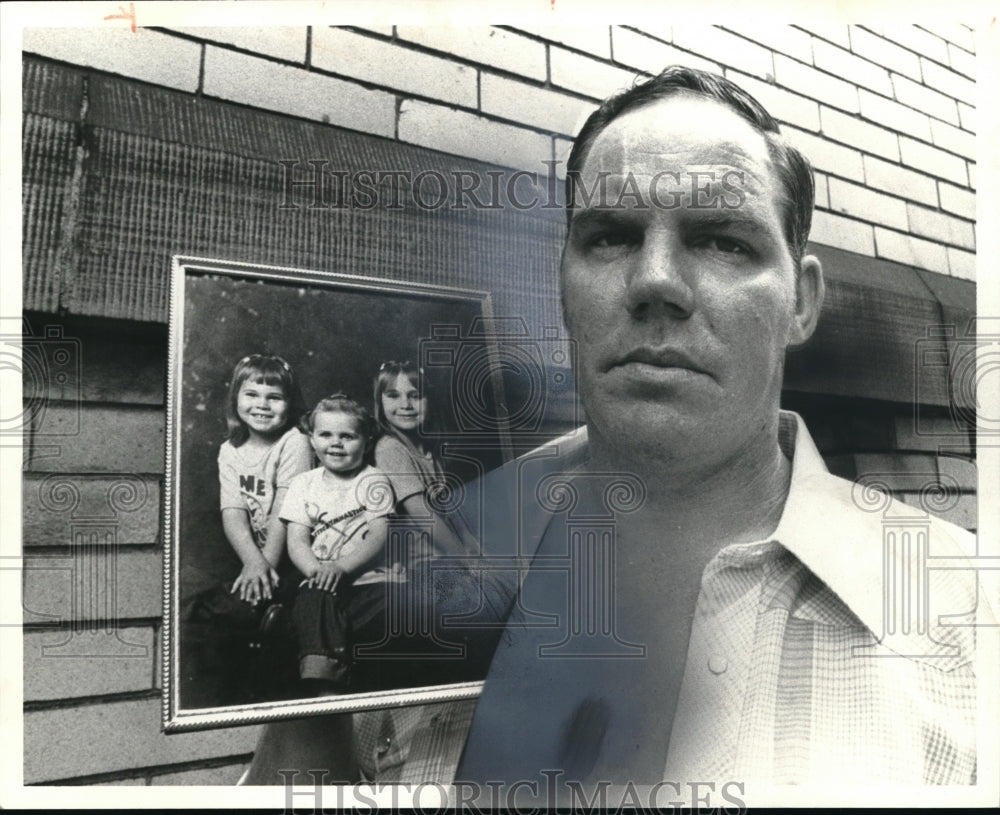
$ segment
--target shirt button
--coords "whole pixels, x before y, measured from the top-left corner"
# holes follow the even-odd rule
[[[383,756],[389,752],[391,745],[391,737],[385,736],[379,740],[377,748],[377,753],[379,756]]]
[[[728,667],[728,663],[726,659],[720,656],[711,656],[708,662],[708,667],[711,672],[716,675],[720,675],[726,671]]]

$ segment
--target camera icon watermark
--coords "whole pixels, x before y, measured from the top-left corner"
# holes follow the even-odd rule
[[[915,383],[913,429],[918,436],[968,437],[970,432],[991,436],[1000,435],[1000,410],[984,396],[987,390],[997,388],[993,378],[1000,376],[1000,318],[979,318],[972,319],[963,335],[953,324],[931,325],[915,345]],[[933,407],[942,405],[945,397],[948,401],[946,413]]]
[[[46,325],[40,335],[33,334],[28,323],[24,320],[21,334],[0,333],[0,379],[8,383],[20,378],[23,402],[11,412],[0,416],[0,436],[20,436],[30,431],[34,436],[77,436],[80,428],[81,343],[79,339],[65,336],[61,325]],[[70,410],[60,409],[57,416],[49,409],[52,402],[67,403],[72,406]],[[52,421],[47,421],[47,414],[51,414]]]
[[[576,348],[573,341],[562,336],[558,327],[545,327],[538,336],[532,336],[524,320],[516,318],[476,319],[466,333],[456,324],[433,325],[430,336],[419,340],[420,365],[432,380],[444,382],[445,398],[439,401],[449,404],[453,412],[450,423],[465,441],[490,442],[504,435],[514,438],[529,438],[542,432],[546,424],[555,420],[569,427],[580,423],[572,374]],[[428,424],[424,431],[430,436],[452,434],[437,424]]]

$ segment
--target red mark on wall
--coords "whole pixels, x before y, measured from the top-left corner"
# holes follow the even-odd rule
[[[135,33],[137,28],[135,11],[133,2],[129,2],[127,12],[124,6],[119,6],[117,14],[108,15],[103,18],[105,21],[122,19],[130,22],[131,31]]]

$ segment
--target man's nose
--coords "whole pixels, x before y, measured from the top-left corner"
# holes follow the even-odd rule
[[[635,317],[641,319],[660,313],[679,319],[685,319],[690,316],[694,308],[694,293],[688,279],[689,270],[685,268],[685,256],[684,249],[680,242],[670,237],[648,233],[642,245],[631,255],[626,282],[626,301],[629,312]]]

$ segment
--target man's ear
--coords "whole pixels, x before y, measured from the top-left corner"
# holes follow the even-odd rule
[[[807,255],[802,258],[799,272],[796,278],[796,297],[794,319],[790,330],[788,344],[792,346],[801,345],[812,335],[817,325],[825,293],[825,286],[820,261],[814,255]]]

